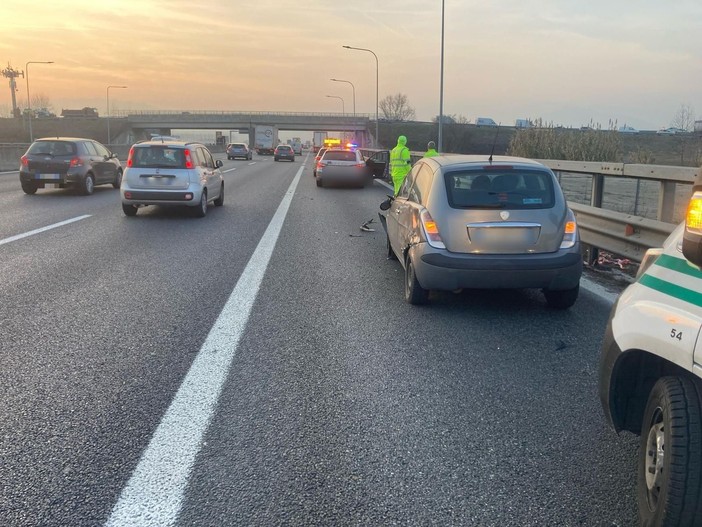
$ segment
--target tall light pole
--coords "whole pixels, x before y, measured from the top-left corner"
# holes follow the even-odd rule
[[[361,48],[344,45],[343,48],[354,50],[358,50],[367,52],[371,53],[375,57],[376,65],[376,131],[375,138],[376,146],[378,146],[379,142],[378,132],[379,128],[378,126],[379,120],[378,110],[379,106],[379,74],[378,57],[371,49]]]
[[[108,86],[106,91],[107,95],[106,100],[107,98],[107,145],[109,146],[111,141],[110,130],[110,114],[109,93],[109,89],[114,88],[124,89],[128,88],[127,86],[117,85]]]
[[[29,72],[28,68],[29,64],[53,64],[53,61],[30,61],[26,63],[25,69],[25,73],[27,94],[27,105],[29,124],[29,130],[30,142],[33,142],[32,119],[31,110],[30,96],[29,87]]]
[[[345,114],[344,104],[344,100],[343,98],[339,96],[325,95],[325,97],[331,98],[335,98],[341,100],[342,106],[342,114]]]
[[[443,94],[444,72],[444,0],[442,0],[441,21],[441,43],[440,66],[440,104],[439,113],[438,136],[438,152],[443,152],[442,136],[443,116]]]
[[[331,81],[348,83],[352,86],[353,100],[353,115],[355,119],[356,113],[356,108],[355,101],[356,103],[355,94],[355,87],[353,83],[347,80],[343,80],[337,79],[332,78]]]

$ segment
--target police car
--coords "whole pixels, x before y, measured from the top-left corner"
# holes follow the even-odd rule
[[[622,293],[613,307],[605,333],[600,358],[599,393],[606,416],[616,431],[627,430],[641,436],[638,463],[637,495],[640,520],[646,526],[683,526],[702,525],[702,363],[702,244],[702,176],[697,176],[685,221],[666,240],[662,249],[651,249],[645,255],[635,282]]]

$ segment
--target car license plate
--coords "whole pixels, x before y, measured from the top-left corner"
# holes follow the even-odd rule
[[[36,174],[34,179],[45,180],[57,180],[61,179],[61,174]]]

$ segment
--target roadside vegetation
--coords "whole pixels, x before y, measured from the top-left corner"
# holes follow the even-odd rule
[[[566,129],[543,123],[542,119],[536,119],[532,128],[518,129],[512,138],[507,150],[507,154],[535,159],[553,159],[587,161],[614,162],[622,161],[622,150],[621,135],[616,129],[616,123],[610,122],[608,128],[603,130],[599,125],[592,125],[578,129]]]

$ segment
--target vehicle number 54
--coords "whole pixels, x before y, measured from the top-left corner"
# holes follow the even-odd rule
[[[670,338],[679,340],[680,342],[682,339],[682,332],[677,330],[673,328],[670,333]]]

